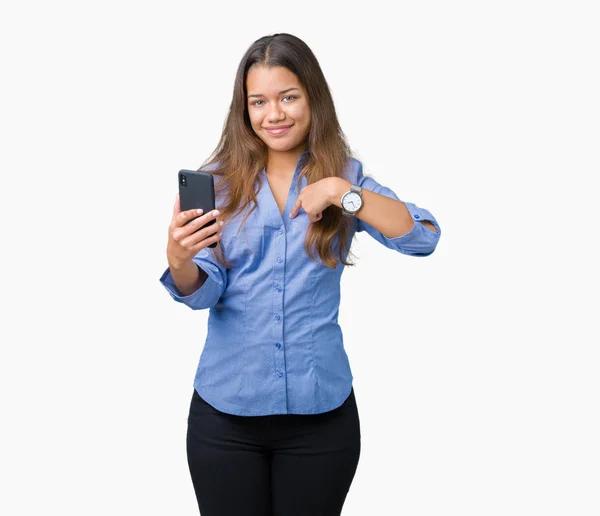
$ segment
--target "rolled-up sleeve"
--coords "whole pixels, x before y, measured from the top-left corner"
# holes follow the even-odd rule
[[[226,289],[228,277],[227,270],[214,259],[212,255],[212,250],[208,251],[209,248],[204,248],[192,259],[200,268],[206,272],[208,276],[202,286],[194,292],[186,296],[182,295],[175,285],[169,268],[166,269],[160,278],[160,282],[166,289],[175,301],[182,303],[194,310],[199,310],[209,308],[215,306]]]
[[[432,254],[437,246],[441,235],[441,229],[438,222],[431,212],[412,203],[401,200],[392,189],[381,184],[373,178],[364,175],[361,162],[352,157],[354,169],[356,174],[354,183],[363,188],[394,199],[404,203],[413,219],[413,228],[405,234],[397,237],[388,238],[374,227],[355,216],[357,232],[365,231],[376,240],[385,246],[406,255],[422,257]],[[437,231],[436,233],[421,223],[425,221],[430,221]]]

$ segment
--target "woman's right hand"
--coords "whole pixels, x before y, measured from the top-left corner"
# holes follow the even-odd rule
[[[221,239],[222,222],[217,222],[195,232],[198,228],[205,226],[213,219],[217,219],[219,213],[217,209],[210,212],[199,216],[198,210],[194,209],[181,212],[179,194],[177,194],[173,212],[173,216],[169,228],[168,234],[167,257],[170,266],[179,267],[184,263],[191,260],[199,251],[213,243]],[[186,225],[186,221],[198,217]]]

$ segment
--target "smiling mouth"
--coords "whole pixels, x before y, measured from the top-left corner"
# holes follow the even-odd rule
[[[278,135],[286,133],[293,126],[286,126],[288,127],[283,127],[275,129],[264,128],[270,135]]]

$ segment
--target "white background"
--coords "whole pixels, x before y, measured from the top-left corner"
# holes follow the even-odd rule
[[[289,32],[303,39],[315,53],[329,82],[342,127],[368,173],[406,200],[432,211],[443,229],[438,249],[428,258],[414,258],[391,251],[363,233],[353,243],[358,265],[343,274],[340,320],[353,373],[363,438],[360,462],[344,508],[344,515],[599,515],[600,509],[599,334],[593,319],[598,313],[597,190],[590,185],[599,172],[599,19],[590,2],[371,2],[361,5],[339,2],[163,2],[6,2],[0,10],[1,66],[2,349],[0,376],[2,419],[0,513],[8,515],[195,515],[197,508],[185,455],[185,431],[193,378],[206,334],[207,311],[193,311],[173,301],[158,280],[166,266],[166,242],[180,168],[198,168],[216,146],[228,110],[238,62],[252,42],[268,33]]]

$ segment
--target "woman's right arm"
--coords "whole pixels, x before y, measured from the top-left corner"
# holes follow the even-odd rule
[[[210,245],[220,240],[223,226],[218,222],[214,224],[208,225],[211,220],[217,219],[219,212],[215,210],[200,216],[197,210],[180,211],[179,195],[177,197],[169,230],[169,235],[167,247],[167,260],[169,265],[162,275],[160,281],[176,301],[183,303],[196,310],[212,307],[216,304],[226,288],[228,277],[227,270],[220,264],[213,260],[208,251]]]
[[[200,289],[208,277],[208,274],[202,269],[192,260],[182,264],[179,268],[169,263],[169,267],[174,284],[184,297]]]

